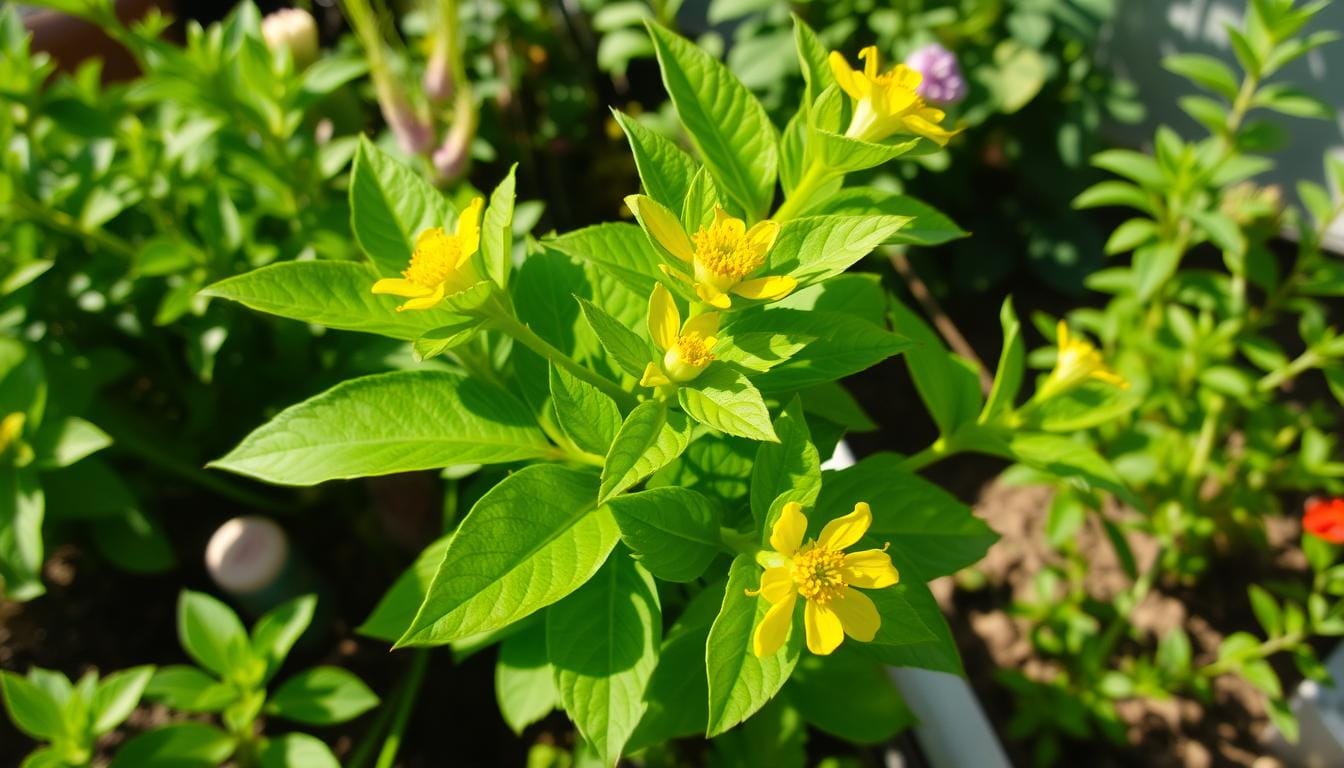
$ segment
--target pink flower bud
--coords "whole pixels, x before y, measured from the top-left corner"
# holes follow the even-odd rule
[[[931,43],[913,52],[904,63],[911,68],[921,73],[923,78],[917,90],[920,95],[932,103],[947,105],[958,103],[966,96],[967,85],[954,53],[937,43]]]

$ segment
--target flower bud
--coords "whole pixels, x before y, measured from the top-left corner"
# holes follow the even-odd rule
[[[403,151],[412,155],[422,155],[429,151],[434,139],[431,125],[419,115],[397,86],[393,85],[390,79],[380,79],[376,82],[379,105],[384,118]]]
[[[967,85],[954,53],[937,43],[930,43],[911,54],[904,62],[907,66],[921,73],[922,80],[917,88],[918,94],[930,102],[943,105],[959,103],[966,95]]]
[[[275,53],[287,48],[297,69],[302,70],[318,59],[319,48],[317,24],[314,18],[305,10],[294,8],[287,8],[268,14],[262,21],[262,34],[268,47]]]

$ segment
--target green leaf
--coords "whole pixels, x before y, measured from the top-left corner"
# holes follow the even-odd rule
[[[260,754],[260,768],[340,768],[340,763],[324,742],[312,735],[301,733],[289,733],[276,737],[268,738],[264,741]]]
[[[141,734],[124,743],[109,768],[216,768],[233,754],[236,744],[233,737],[212,726],[194,722],[182,722]]]
[[[585,319],[607,353],[623,371],[635,377],[641,377],[645,366],[649,361],[649,346],[646,341],[604,310],[585,299],[579,298],[578,301]]]
[[[516,162],[510,168],[504,179],[499,182],[492,194],[481,224],[481,238],[480,247],[487,274],[500,288],[507,287],[512,260],[512,229],[515,199],[515,175],[517,167]]]
[[[587,742],[595,748],[605,765],[615,765],[645,709],[644,692],[655,665],[661,640],[661,611],[654,579],[630,558],[617,553],[586,584],[546,612],[547,656],[555,672],[555,682],[562,704]]]
[[[251,636],[251,647],[254,654],[266,662],[266,672],[262,682],[270,680],[278,670],[289,653],[312,621],[317,601],[316,595],[306,595],[285,602],[263,615],[254,626]]]
[[[146,697],[176,710],[197,713],[220,712],[238,699],[239,693],[235,687],[217,680],[194,666],[176,665],[157,669],[144,691]]]
[[[355,718],[376,706],[380,700],[360,679],[348,671],[338,667],[320,666],[295,674],[284,682],[268,699],[266,711],[270,714],[303,724],[321,726],[338,724]]]
[[[178,600],[177,623],[180,642],[189,656],[204,668],[224,678],[229,678],[244,672],[250,656],[250,645],[245,629],[235,612],[222,602],[207,594],[184,590]]]
[[[607,453],[622,423],[620,412],[615,402],[599,389],[557,366],[551,365],[550,370],[550,391],[557,418],[566,435],[581,449],[598,456],[602,456]]]
[[[821,215],[789,220],[782,225],[776,244],[770,252],[767,270],[772,273],[786,273],[796,278],[801,286],[818,283],[843,272],[869,254],[880,244],[890,241],[897,231],[910,222],[909,217],[875,215],[857,216]]]
[[[969,235],[943,214],[927,204],[912,197],[871,187],[845,188],[819,201],[807,211],[808,215],[871,216],[901,217],[911,219],[908,223],[892,232],[886,242],[931,246],[965,237]]]
[[[599,265],[638,295],[644,297],[651,293],[654,285],[664,277],[659,267],[663,260],[639,224],[623,222],[613,222],[586,227],[544,240],[546,245],[571,257]]]
[[[1116,206],[1133,208],[1148,213],[1153,213],[1153,203],[1148,194],[1138,187],[1127,182],[1111,180],[1100,182],[1085,190],[1076,197],[1072,204],[1074,208],[1082,210],[1100,207]]]
[[[873,523],[866,537],[880,545],[889,542],[892,552],[898,552],[927,578],[949,575],[979,560],[999,537],[964,504],[935,484],[901,467],[903,459],[896,454],[879,453],[867,457],[851,467],[824,475],[821,492],[816,501],[815,513],[809,515],[809,528],[815,535],[827,521],[850,513],[857,502],[867,502],[872,509]]]
[[[545,624],[539,623],[506,637],[500,646],[495,675],[495,689],[498,706],[505,721],[516,735],[520,735],[526,727],[542,719],[561,702],[555,684],[555,675],[547,656]]]
[[[1128,488],[1107,461],[1086,444],[1058,435],[1025,432],[1010,435],[1006,449],[1010,457],[1032,468],[1072,482],[1085,490],[1094,489],[1108,491],[1135,508],[1143,509],[1147,506]]]
[[[932,145],[919,137],[897,139],[888,143],[869,142],[815,127],[808,134],[808,146],[816,160],[830,170],[839,173],[853,173],[874,168],[913,152],[926,149]]]
[[[905,353],[906,364],[918,392],[943,436],[951,435],[964,425],[974,422],[982,409],[982,398],[978,376],[972,364],[946,351],[936,333],[912,310],[900,302],[893,300],[894,326],[914,343]]]
[[[762,311],[737,313],[725,323],[722,334],[732,339],[753,334],[779,335],[806,344],[786,361],[775,365],[768,371],[753,377],[754,383],[766,392],[792,391],[830,382],[861,371],[910,348],[910,341],[876,324],[844,312],[795,308],[786,305],[768,308]]]
[[[92,423],[77,417],[67,417],[58,421],[45,421],[34,439],[33,447],[37,466],[44,468],[56,468],[67,467],[112,444],[112,438]]]
[[[396,307],[405,301],[398,297],[372,294],[371,288],[379,275],[365,264],[350,262],[318,261],[292,261],[273,264],[214,283],[202,290],[202,294],[237,302],[255,310],[333,329],[366,332],[404,340],[416,340],[430,330],[462,321],[462,315],[443,308],[421,311],[396,312]]]
[[[42,526],[45,508],[43,489],[34,471],[0,466],[0,585],[3,596],[16,601],[25,601],[41,595],[44,591],[40,578],[43,555]]]
[[[1210,56],[1199,54],[1179,54],[1166,57],[1162,63],[1167,70],[1185,78],[1231,101],[1237,99],[1239,87],[1236,77],[1229,67],[1221,61]]]
[[[1171,243],[1161,242],[1139,248],[1133,255],[1133,271],[1138,275],[1135,293],[1138,301],[1149,301],[1157,292],[1175,273],[1183,253]]]
[[[844,645],[829,656],[803,655],[785,690],[786,697],[808,723],[829,734],[856,744],[880,744],[914,723],[914,717],[890,679],[885,666]]]
[[[667,91],[687,132],[724,193],[754,220],[767,214],[774,195],[777,161],[775,129],[762,106],[724,66],[694,44],[656,24],[648,24]]]
[[[680,211],[680,220],[686,232],[693,233],[707,228],[714,223],[716,209],[720,208],[723,202],[714,181],[713,177],[706,168],[701,167],[695,173],[689,186],[684,203],[673,211]],[[636,209],[637,218],[644,224],[643,213]]]
[[[130,715],[138,704],[155,671],[153,666],[139,666],[110,674],[99,682],[95,695],[91,703],[92,731],[96,736],[108,733],[123,723]]]
[[[0,670],[0,690],[11,720],[20,731],[38,741],[52,741],[65,731],[64,717],[56,700],[36,684],[12,672]]]
[[[415,239],[422,230],[432,227],[448,227],[456,220],[456,213],[446,198],[429,184],[423,177],[384,153],[362,135],[360,145],[356,153],[350,183],[351,228],[359,245],[375,264],[380,275],[392,275],[406,268],[409,263]]]
[[[806,87],[804,103],[808,109],[828,87],[836,84],[835,78],[828,62],[828,49],[820,40],[816,32],[797,14],[791,14],[794,25],[794,36],[800,67]]]
[[[1104,250],[1108,255],[1112,255],[1127,252],[1154,240],[1159,236],[1159,231],[1156,223],[1149,218],[1134,218],[1124,222],[1114,230],[1105,245]]]
[[[901,582],[893,587],[865,592],[874,602],[883,620],[872,643],[855,643],[855,649],[887,665],[928,669],[956,675],[964,674],[958,650],[941,609],[916,568],[902,559],[902,553],[893,553],[893,559],[901,574]]]
[[[675,487],[664,487],[616,497],[607,502],[620,529],[622,541],[632,550],[640,564],[660,579],[675,582],[690,582],[699,578],[718,554],[720,543],[720,509],[715,501],[692,490]]]
[[[622,424],[607,454],[602,473],[599,497],[599,503],[603,503],[651,475],[677,458],[686,449],[691,437],[691,425],[683,413],[669,410],[664,402],[651,400],[640,404],[630,413]]]
[[[317,396],[287,409],[246,437],[233,451],[210,465],[278,484],[309,485],[333,479],[378,475],[472,463],[501,463],[545,456],[551,449],[526,406],[504,389],[446,371],[399,371],[348,380]]]
[[[706,670],[706,645],[712,624],[723,601],[725,582],[721,579],[701,590],[692,598],[667,634],[645,692],[646,712],[627,745],[631,752],[678,737],[703,733],[706,728],[708,692]]]
[[[745,592],[759,588],[761,571],[751,555],[739,555],[732,563],[721,609],[710,630],[706,650],[706,667],[708,676],[709,712],[707,735],[711,737],[721,734],[750,717],[778,693],[792,672],[800,653],[802,632],[795,626],[784,646],[771,656],[759,659],[752,651],[752,632],[769,607],[763,598],[748,596]]]
[[[1021,325],[1012,305],[1011,298],[1007,298],[1001,307],[1000,316],[1003,340],[1001,352],[993,384],[979,419],[981,424],[992,423],[1002,414],[1013,410],[1023,380],[1025,363],[1025,347],[1021,332]]]
[[[808,765],[806,745],[808,731],[798,711],[781,696],[769,702],[741,726],[721,735],[709,743],[712,749],[708,763],[709,768],[722,768],[741,766],[769,766],[773,768],[804,768]],[[830,765],[824,759],[819,765]]]
[[[1135,393],[1104,382],[1089,381],[1067,392],[1040,403],[1032,410],[1026,422],[1033,427],[1044,431],[1070,434],[1114,420],[1131,411],[1140,404],[1141,398]]]
[[[451,536],[444,536],[425,548],[410,567],[402,573],[384,595],[364,623],[357,628],[357,632],[366,636],[392,643],[403,635],[414,619],[433,581],[451,540]]]
[[[1248,589],[1249,599],[1255,616],[1268,637],[1274,637],[1283,633],[1283,623],[1282,614],[1278,604],[1270,593],[1259,585],[1251,584]]]
[[[725,433],[760,441],[777,442],[768,411],[760,393],[742,373],[723,364],[716,364],[705,370],[701,375],[678,390],[678,398],[682,407],[692,419]]]
[[[1157,162],[1150,156],[1131,150],[1114,149],[1102,151],[1091,158],[1092,165],[1125,177],[1145,187],[1161,189],[1167,184],[1165,177]],[[1083,207],[1079,202],[1075,200],[1075,206]],[[1083,194],[1088,194],[1089,190]]]
[[[780,509],[785,503],[796,502],[809,509],[813,505],[821,489],[820,461],[816,447],[812,442],[800,400],[796,396],[774,422],[775,433],[780,438],[778,443],[761,443],[757,451],[751,481],[750,499],[753,516],[758,526],[765,532],[769,531]],[[763,533],[767,541],[769,533]]]
[[[598,479],[594,475],[553,465],[534,465],[513,473],[479,499],[454,536],[417,616],[397,645],[434,645],[504,627],[573,592],[596,572],[617,541],[618,531],[609,511],[596,509]]]
[[[612,113],[627,137],[645,193],[656,201],[673,210],[679,210],[686,196],[692,178],[697,170],[697,164],[671,140],[647,128],[637,120],[613,108]]]

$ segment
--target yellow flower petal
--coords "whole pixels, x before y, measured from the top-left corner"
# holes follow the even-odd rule
[[[818,546],[832,550],[842,550],[857,542],[868,530],[872,522],[871,510],[867,502],[858,502],[851,513],[835,519],[827,523],[817,540]]]
[[[852,586],[871,589],[882,588],[896,584],[899,580],[899,573],[893,565],[889,556],[885,551],[875,549],[846,554],[841,574],[844,581]]]
[[[777,603],[788,598],[797,592],[788,566],[779,566],[766,569],[762,575],[760,588],[755,592],[772,604]]]
[[[773,604],[757,626],[753,634],[752,645],[753,653],[758,657],[768,657],[777,652],[787,639],[791,628],[797,593],[790,593],[785,599]]]
[[[845,634],[862,642],[871,642],[880,626],[880,616],[876,607],[870,598],[857,590],[846,588],[840,598],[831,601],[828,605],[838,618]]]
[[[1065,320],[1062,319],[1057,322],[1057,345],[1058,349],[1062,350],[1070,346],[1068,326]]]
[[[802,511],[801,505],[796,502],[787,502],[781,509],[780,513],[771,530],[770,541],[771,549],[785,556],[792,556],[801,545],[807,528],[807,520]]]
[[[372,288],[372,293],[376,294],[391,295],[412,298],[427,296],[433,293],[432,289],[423,287],[403,278],[385,278],[377,281]]]
[[[745,281],[740,283],[731,290],[732,293],[748,299],[773,301],[783,298],[793,292],[797,285],[796,279],[788,276],[770,276]]]
[[[677,259],[686,262],[691,262],[693,258],[693,249],[689,238],[683,229],[677,216],[659,203],[644,195],[633,195],[626,198],[627,206],[631,208],[653,240]]]
[[[443,284],[440,284],[427,296],[411,299],[396,309],[399,312],[409,310],[422,310],[431,309],[438,305],[443,299],[445,295],[445,288]]]
[[[829,606],[808,600],[806,604],[804,613],[807,647],[815,655],[828,655],[840,645],[844,636],[844,628],[838,615]]]
[[[859,55],[860,59],[864,61],[864,71],[863,73],[866,78],[873,79],[877,78],[879,65],[879,53],[876,46],[867,46],[860,51]]]
[[[480,236],[480,225],[481,212],[484,205],[484,198],[478,197],[472,200],[459,216],[455,232],[461,248],[457,264],[460,268],[479,248]]]
[[[843,91],[852,98],[859,99],[866,95],[866,89],[861,89],[859,82],[860,78],[857,72],[853,70],[843,55],[836,51],[832,51],[828,57],[828,61],[837,82]]]
[[[703,302],[721,310],[725,310],[731,308],[731,300],[728,294],[722,292],[710,285],[705,283],[696,283],[694,285],[697,295]]]
[[[754,225],[745,234],[745,238],[751,247],[758,248],[763,252],[767,252],[774,246],[781,229],[780,223],[770,220],[764,220]]]
[[[673,346],[676,342],[681,323],[680,315],[672,295],[660,282],[655,285],[649,301],[647,320],[647,326],[652,340],[659,349],[665,351]]]
[[[664,385],[670,382],[656,363],[650,361],[647,365],[640,381],[640,386],[647,387],[655,387]]]
[[[706,339],[706,346],[712,346],[712,340],[719,329],[721,315],[716,312],[705,312],[689,319],[681,329],[681,335],[698,334]]]
[[[904,124],[909,131],[929,139],[943,147],[954,134],[918,115],[912,115],[904,118]]]

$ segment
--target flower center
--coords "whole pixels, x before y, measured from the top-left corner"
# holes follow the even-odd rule
[[[740,227],[733,227],[728,221],[716,223],[695,233],[692,238],[695,249],[695,261],[717,276],[735,279],[740,279],[758,270],[765,262],[765,250],[748,242]]]
[[[792,558],[790,574],[797,587],[798,592],[805,598],[821,604],[826,603],[841,596],[846,586],[841,574],[844,560],[844,552],[820,547],[814,543],[810,543]]]
[[[714,359],[704,337],[698,333],[692,333],[677,337],[675,348],[678,356],[684,363],[698,367],[705,366]]]
[[[457,237],[448,235],[442,228],[434,228],[421,235],[418,239],[408,267],[402,274],[409,281],[421,287],[432,289],[445,282],[455,273],[461,253],[461,245]]]

